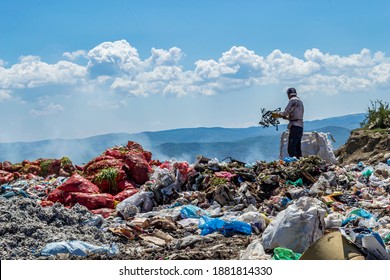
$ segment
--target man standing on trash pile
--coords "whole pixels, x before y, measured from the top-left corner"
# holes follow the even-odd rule
[[[303,133],[303,124],[304,106],[302,101],[297,97],[297,93],[295,88],[288,88],[287,93],[289,101],[284,111],[280,113],[273,113],[271,117],[277,118],[281,118],[289,120],[288,128],[289,130],[288,149],[288,153],[290,157],[294,157],[298,158],[302,157],[301,145],[301,141]]]

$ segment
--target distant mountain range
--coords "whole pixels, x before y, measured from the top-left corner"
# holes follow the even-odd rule
[[[204,128],[206,127],[176,129],[152,132],[144,132],[132,134],[124,133],[114,133],[95,136],[82,139],[73,139],[69,140],[59,139],[29,142],[0,143],[0,161],[8,160],[14,163],[23,161],[24,159],[33,160],[39,158],[60,158],[67,155],[75,164],[82,164],[101,154],[105,149],[115,146],[124,145],[130,140],[140,143],[146,149],[152,152],[154,159],[165,160],[173,158],[190,162],[194,162],[197,155],[202,155],[209,158],[216,158],[220,160],[229,157],[246,162],[253,162],[257,160],[264,160],[269,161],[278,159],[280,135],[286,129],[286,125],[280,125],[278,132],[274,127],[264,128],[259,126],[244,128],[224,128],[218,127]],[[351,130],[359,127],[365,116],[364,114],[349,115],[305,122],[305,131],[313,131],[331,133],[336,141],[333,145],[335,149],[344,144],[350,135]]]

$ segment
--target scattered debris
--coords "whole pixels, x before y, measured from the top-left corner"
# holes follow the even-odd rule
[[[390,243],[390,166],[384,162],[372,163],[357,162],[342,166],[313,155],[294,160],[280,160],[247,164],[231,159],[227,162],[200,156],[195,164],[171,160],[160,162],[152,159],[152,155],[138,144],[130,141],[126,146],[111,148],[84,166],[73,166],[69,160],[40,160],[15,164],[3,162],[0,167],[0,221],[2,225],[0,229],[1,259],[272,259],[388,259]]]

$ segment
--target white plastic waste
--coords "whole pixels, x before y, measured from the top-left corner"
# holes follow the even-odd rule
[[[104,254],[106,253],[110,255],[114,255],[119,253],[119,249],[116,244],[106,245],[96,245],[88,243],[83,241],[75,240],[71,240],[69,241],[53,242],[48,244],[41,250],[40,255],[45,256],[55,255],[60,254],[69,254],[84,257],[90,254]]]
[[[121,213],[122,216],[126,219],[135,215],[139,212],[147,212],[152,210],[153,206],[153,199],[152,201],[153,196],[154,196],[152,192],[138,192],[132,196],[127,198],[119,203],[116,207],[116,210]]]
[[[326,229],[337,227],[341,227],[342,225],[342,221],[346,219],[345,218],[342,214],[335,212],[330,214],[324,218],[325,224]]]
[[[240,260],[267,260],[271,259],[271,256],[267,255],[265,252],[260,239],[255,239],[249,244],[245,250],[241,250],[240,255]]]
[[[249,212],[245,213],[236,218],[236,220],[248,223],[262,231],[266,228],[266,217],[262,214],[258,212]]]
[[[330,163],[336,164],[337,160],[334,154],[332,144],[328,138],[329,133],[315,132],[304,132],[302,137],[301,146],[303,156],[312,155],[317,155],[326,161]],[[288,129],[282,133],[281,137],[280,146],[280,158],[282,159],[288,156],[288,152],[287,152],[289,132]]]
[[[298,253],[302,253],[313,243],[324,235],[325,225],[324,219],[326,212],[324,205],[320,200],[309,197],[301,197],[293,204],[289,206],[284,210],[278,213],[275,219],[268,225],[263,234],[263,240],[262,244],[266,250],[278,247],[282,247],[290,249]]]
[[[390,166],[384,163],[378,163],[375,167],[375,174],[384,178],[385,179],[389,178],[390,176]]]

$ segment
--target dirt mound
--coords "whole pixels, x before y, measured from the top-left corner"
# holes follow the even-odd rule
[[[390,156],[389,152],[390,150],[390,140],[389,129],[375,130],[367,130],[358,130],[352,131],[350,136],[346,144],[339,148],[335,153],[336,157],[338,157],[339,164],[345,164],[354,163],[362,161],[368,164],[373,164],[379,162],[383,162],[387,160]]]

